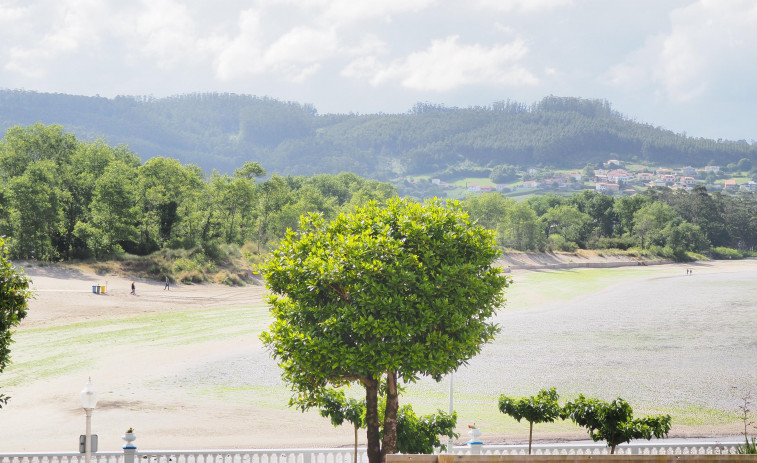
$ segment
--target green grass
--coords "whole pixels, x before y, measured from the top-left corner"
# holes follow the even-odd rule
[[[4,386],[18,385],[26,381],[53,376],[83,368],[98,357],[103,349],[119,348],[128,352],[131,347],[158,346],[167,347],[197,343],[258,333],[267,325],[269,318],[267,309],[262,307],[252,308],[234,307],[172,312],[132,317],[91,321],[42,328],[19,330],[14,335],[13,363],[7,368],[2,377]]]
[[[715,409],[707,407],[695,406],[686,406],[688,407],[674,408],[662,412],[670,414],[674,423],[678,425],[690,426],[703,425],[716,425],[733,423],[741,419],[738,413]]]
[[[525,310],[545,303],[576,298],[622,282],[649,277],[650,274],[665,274],[667,271],[652,267],[629,267],[627,268],[617,268],[610,272],[605,269],[580,269],[531,272],[515,278],[514,283],[506,290],[505,294],[507,301],[506,310]],[[539,288],[537,292],[533,290]]]
[[[287,405],[291,395],[290,391],[285,388],[275,388],[264,386],[241,386],[237,387],[225,386],[217,386],[213,387],[205,387],[197,389],[193,394],[199,397],[203,397],[215,400],[220,400],[228,403],[252,405],[262,408],[266,408],[276,410],[284,410],[289,408]]]
[[[528,424],[525,420],[520,423],[498,411],[498,396],[482,396],[478,394],[469,394],[456,390],[454,396],[455,408],[459,410],[460,404],[465,404],[465,417],[475,417],[476,422],[484,425],[487,432],[492,433],[523,434],[528,432]],[[707,407],[690,405],[686,406],[656,407],[654,409],[634,406],[634,415],[638,417],[670,413],[673,423],[677,426],[728,425],[741,420],[737,411],[728,411]],[[447,410],[449,381],[445,379],[436,390],[414,385],[408,387],[405,394],[401,398],[402,403],[411,403],[418,414],[427,414],[435,412],[439,409]],[[559,420],[553,423],[539,424],[535,429],[535,436],[538,432],[551,433],[579,432],[583,430],[570,421]],[[458,422],[458,428],[467,426],[468,422]],[[561,397],[562,403],[576,397]]]
[[[460,179],[450,183],[452,185],[460,187],[465,187],[471,184],[477,184],[481,186],[496,186],[488,177],[465,177],[467,178]]]

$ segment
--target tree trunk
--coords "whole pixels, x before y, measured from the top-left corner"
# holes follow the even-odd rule
[[[611,447],[611,451],[610,454],[613,455],[615,453],[616,445],[612,445]]]
[[[364,381],[366,392],[366,417],[367,439],[367,454],[369,463],[382,463],[382,459],[381,444],[379,436],[380,432],[379,424],[378,405],[378,393],[379,381],[371,379]]]
[[[397,453],[397,426],[398,404],[397,377],[397,372],[387,372],[387,381],[386,404],[381,458],[383,463],[387,454],[392,454]]]
[[[358,463],[358,431],[359,427],[356,423],[354,426],[354,463]]]
[[[533,421],[529,422],[530,426],[529,435],[529,443],[528,452],[529,456],[531,454],[532,444],[532,437],[533,425]]]

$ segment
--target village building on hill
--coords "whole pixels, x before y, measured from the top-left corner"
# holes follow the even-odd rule
[[[601,193],[610,193],[619,192],[620,188],[619,184],[615,183],[596,183],[595,190]]]
[[[757,192],[757,183],[753,181],[749,181],[739,186],[740,190],[753,192]]]
[[[624,162],[612,158],[602,164],[605,168],[593,169],[593,177],[586,177],[579,171],[552,173],[552,177],[542,178],[550,169],[531,167],[517,174],[531,179],[511,184],[491,184],[483,185],[475,183],[465,184],[465,190],[470,194],[479,194],[493,192],[505,193],[522,189],[577,190],[593,187],[595,191],[610,195],[633,195],[643,188],[666,187],[674,189],[690,191],[699,184],[711,192],[718,191],[734,195],[740,191],[757,192],[757,182],[751,181],[739,184],[732,178],[717,184],[711,174],[720,173],[720,166],[710,165],[698,169],[692,166],[687,166],[677,169],[661,166],[652,171],[647,167],[642,166],[638,169],[622,167]],[[438,178],[434,178],[429,181],[435,185],[450,189],[456,187]]]

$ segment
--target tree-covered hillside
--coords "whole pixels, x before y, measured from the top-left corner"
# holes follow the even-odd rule
[[[406,114],[318,114],[313,106],[246,95],[224,94],[192,94],[166,98],[136,97],[103,98],[4,90],[0,94],[0,132],[17,125],[25,126],[38,122],[61,125],[80,140],[103,139],[109,145],[123,144],[143,159],[166,156],[197,165],[206,171],[218,170],[229,174],[249,161],[261,162],[272,173],[302,175],[348,171],[372,178],[388,180],[407,174],[433,174],[458,165],[489,167],[508,165],[524,167],[539,165],[576,168],[611,158],[657,164],[703,166],[707,164],[727,165],[745,158],[757,161],[757,145],[743,141],[728,141],[693,138],[627,119],[612,109],[606,101],[551,96],[531,105],[508,101],[494,103],[487,107],[451,108],[419,103]]]

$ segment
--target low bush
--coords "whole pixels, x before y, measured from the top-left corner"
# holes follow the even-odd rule
[[[176,279],[181,282],[185,284],[200,283],[206,281],[205,276],[201,271],[197,270],[187,270],[179,272],[176,276]]]
[[[574,252],[578,249],[578,245],[574,242],[569,241],[561,235],[557,234],[553,234],[548,237],[547,242],[547,246],[548,250],[553,251]]]
[[[215,282],[217,283],[224,284],[230,286],[243,286],[247,283],[238,275],[225,270],[217,273],[215,277]]]
[[[597,249],[614,249],[627,250],[635,245],[635,241],[633,238],[629,237],[612,238],[608,237],[600,237],[593,246]]]
[[[735,249],[724,247],[715,247],[710,250],[710,254],[713,259],[721,260],[734,259],[741,259],[745,256],[741,252]]]
[[[184,272],[201,271],[202,267],[201,263],[193,259],[181,258],[175,260],[173,264],[173,268],[174,272],[179,273]]]
[[[710,259],[706,256],[705,255],[690,251],[689,250],[686,254],[688,258],[688,261],[709,261]]]

